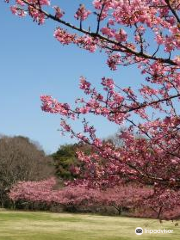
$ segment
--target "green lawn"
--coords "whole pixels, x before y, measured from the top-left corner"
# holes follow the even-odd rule
[[[175,226],[175,222],[167,221],[163,221],[163,223],[159,223],[159,221],[150,219],[145,219],[121,217],[112,217],[93,215],[73,214],[38,212],[7,211],[0,211],[0,240],[116,240],[145,239],[162,239],[169,240],[171,239],[176,240],[180,239],[180,226]],[[174,230],[172,234],[165,233],[153,234],[144,233],[139,236],[135,234],[135,227],[141,227],[144,229],[167,229]]]

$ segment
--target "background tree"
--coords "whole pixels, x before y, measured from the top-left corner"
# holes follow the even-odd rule
[[[77,152],[78,150],[82,150],[86,152],[87,154],[90,153],[91,149],[89,146],[83,143],[78,143],[80,144],[68,144],[60,146],[58,150],[53,154],[51,155],[54,161],[55,171],[57,176],[62,179],[67,180],[69,180],[77,177],[77,175],[75,169],[80,167],[82,164],[83,163],[79,161],[77,156]]]
[[[19,181],[37,180],[44,179],[48,177],[53,175],[54,171],[52,164],[53,164],[52,159],[46,156],[43,150],[39,149],[40,148],[27,138],[20,136],[15,137],[4,137],[0,138],[0,203],[2,207],[8,204],[8,194],[9,190],[13,185]]]
[[[73,175],[72,170],[71,172],[72,167],[78,166],[80,164],[77,158],[76,153],[77,149],[77,145],[75,144],[68,144],[60,146],[60,147],[56,153],[52,154],[52,159],[53,157],[55,167],[56,175],[61,178],[64,179],[71,179],[75,177],[75,175]]]

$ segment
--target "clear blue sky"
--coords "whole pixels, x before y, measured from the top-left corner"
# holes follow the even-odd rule
[[[82,74],[96,86],[99,86],[100,81],[103,76],[109,77],[113,77],[119,85],[128,86],[136,83],[138,76],[134,68],[127,69],[121,68],[115,72],[110,71],[106,64],[106,57],[99,53],[93,54],[73,46],[63,47],[53,38],[53,31],[58,24],[49,21],[43,26],[39,26],[28,18],[21,19],[12,15],[9,9],[9,5],[1,2],[0,7],[0,23],[1,21],[0,45],[0,133],[7,135],[21,135],[29,137],[33,140],[38,141],[45,151],[49,153],[55,152],[60,145],[73,142],[70,138],[61,136],[57,129],[59,128],[60,116],[44,113],[42,112],[40,107],[41,103],[39,97],[44,94],[51,95],[56,98],[61,102],[73,103],[75,98],[82,94],[78,88],[79,78]],[[89,121],[95,124],[100,137],[106,137],[112,134],[117,130],[116,126],[105,121],[100,118],[95,119],[90,117]],[[75,11],[73,3],[77,1],[64,1],[63,7],[69,9],[70,14]],[[76,130],[80,130],[80,123],[75,123]]]

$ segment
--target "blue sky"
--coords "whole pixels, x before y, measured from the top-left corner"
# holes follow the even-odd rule
[[[21,19],[12,15],[9,9],[9,5],[1,2],[0,11],[1,28],[0,47],[1,56],[0,61],[0,133],[7,135],[21,135],[29,137],[33,140],[38,141],[45,151],[49,153],[56,151],[59,146],[63,144],[73,142],[69,137],[62,137],[58,131],[60,116],[44,113],[42,112],[40,107],[41,103],[39,97],[44,94],[51,95],[56,98],[61,102],[73,103],[75,98],[82,94],[78,88],[79,78],[82,74],[96,86],[98,86],[102,77],[113,77],[119,85],[124,86],[132,85],[136,86],[136,82],[139,77],[137,72],[133,67],[125,69],[121,67],[115,72],[110,71],[108,67],[105,63],[106,59],[104,55],[99,53],[92,54],[75,46],[62,47],[53,37],[53,31],[58,25],[52,22],[48,22],[43,26],[39,26],[28,18]],[[106,137],[116,132],[117,126],[102,120],[102,118],[96,118],[90,117],[88,120],[96,126],[100,137]],[[64,1],[63,8],[68,7],[70,15],[75,11],[73,1]],[[75,128],[80,131],[80,124],[76,122]]]

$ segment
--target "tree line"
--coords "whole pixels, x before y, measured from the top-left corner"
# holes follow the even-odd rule
[[[34,210],[66,211],[75,212],[89,212],[105,214],[124,214],[130,216],[148,217],[168,219],[180,217],[180,208],[178,203],[179,199],[179,192],[166,191],[156,194],[152,185],[137,184],[136,181],[123,181],[113,185],[110,189],[106,184],[100,188],[96,186],[88,186],[87,183],[83,183],[81,176],[78,171],[79,168],[83,169],[85,163],[78,158],[78,152],[82,151],[89,155],[93,150],[90,146],[83,143],[67,144],[60,146],[56,152],[50,155],[46,155],[45,153],[37,143],[32,141],[27,137],[19,136],[12,137],[2,136],[0,139],[0,201],[1,207]],[[118,133],[102,141],[110,144],[113,142],[117,147],[122,148],[123,144],[119,138]],[[140,136],[136,136],[137,141],[144,138]],[[103,166],[105,159],[102,159]],[[80,186],[78,181],[82,181]],[[171,197],[173,194],[173,201]]]
[[[84,149],[89,147],[80,146],[77,144],[67,144],[60,146],[58,150],[54,153],[48,156],[42,149],[38,143],[33,141],[26,137],[20,136],[11,137],[5,136],[1,136],[0,139],[0,207],[11,207],[12,203],[8,196],[9,192],[13,185],[14,185],[21,181],[38,181],[47,179],[52,176],[58,178],[60,183],[64,180],[68,180],[72,179],[76,177],[76,175],[73,171],[74,168],[80,165],[80,163],[77,158],[76,152],[79,147]]]

